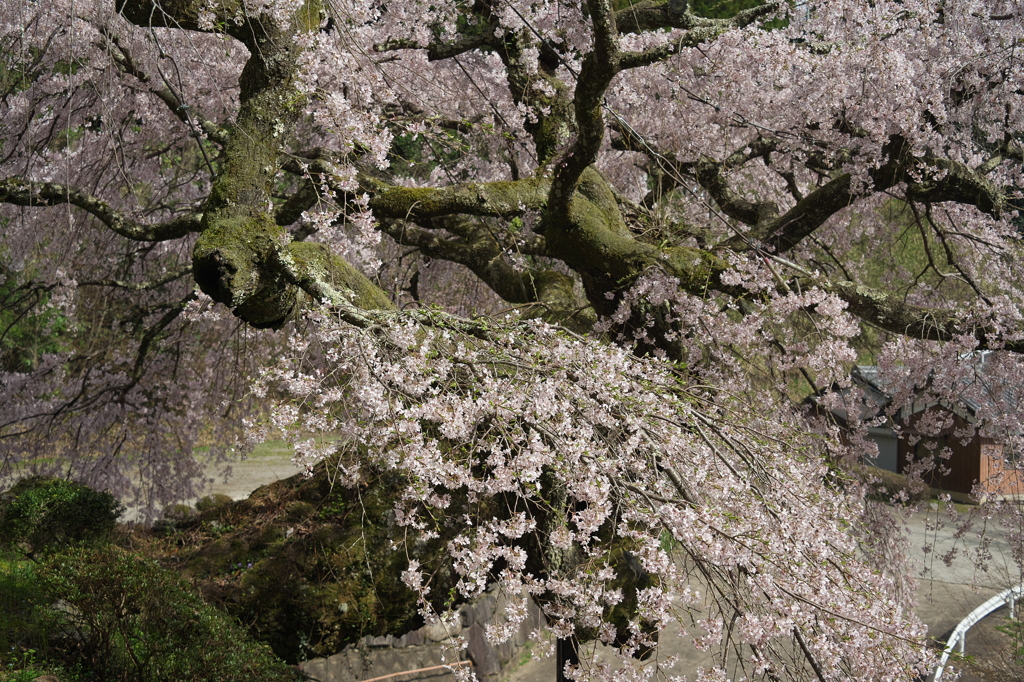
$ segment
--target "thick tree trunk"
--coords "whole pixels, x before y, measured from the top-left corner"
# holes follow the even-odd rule
[[[567,682],[568,678],[565,675],[565,665],[577,666],[579,662],[579,656],[578,643],[575,638],[559,638],[556,643],[556,657],[557,671],[556,678],[557,682]]]

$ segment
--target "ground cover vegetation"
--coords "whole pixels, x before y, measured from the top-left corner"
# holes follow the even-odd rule
[[[339,512],[338,538],[367,523],[361,504],[390,529],[386,554],[373,557],[423,620],[451,621],[459,604],[497,583],[509,604],[487,636],[507,640],[535,599],[556,639],[581,650],[573,676],[637,680],[683,673],[694,679],[909,679],[924,673],[931,658],[913,611],[912,571],[891,500],[905,493],[861,466],[877,450],[866,435],[915,401],[976,405],[975,420],[949,438],[989,437],[1002,442],[1010,465],[1021,446],[1024,331],[1021,312],[1022,14],[1017,3],[994,0],[898,0],[692,4],[682,0],[460,0],[381,2],[366,0],[6,0],[0,13],[0,476],[51,473],[112,493],[149,515],[202,489],[198,445],[216,460],[272,436],[292,441],[299,465],[344,491],[335,508],[297,496],[292,514]],[[860,409],[848,373],[858,358],[870,358],[893,389],[884,415]],[[711,657],[706,669],[679,671],[657,651],[657,633],[670,629]],[[362,632],[412,621],[351,595],[352,620]],[[945,464],[951,448],[938,446],[905,469],[911,480]],[[924,435],[947,433],[949,425],[938,415],[914,424]],[[1010,541],[1020,544],[1015,507],[1003,505]],[[296,523],[287,541],[297,543],[323,528]],[[250,546],[256,554],[281,541],[269,536]],[[230,569],[208,549],[209,571]],[[843,434],[828,414],[847,415]]]
[[[114,524],[122,511],[110,495],[59,479],[39,477],[22,480],[0,500],[0,680],[28,680],[48,673],[63,681],[116,680],[147,682],[182,680],[299,680],[298,672],[273,655],[267,646],[254,641],[237,620],[204,602],[191,584],[178,573],[122,545],[128,544]]]

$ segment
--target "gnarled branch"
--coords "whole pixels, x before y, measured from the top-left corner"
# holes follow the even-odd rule
[[[0,202],[23,206],[51,206],[63,204],[71,204],[91,214],[116,233],[131,240],[149,242],[173,240],[201,230],[202,213],[190,213],[159,224],[145,224],[131,220],[102,200],[76,188],[56,183],[44,183],[27,181],[16,177],[0,180]]]
[[[712,19],[698,16],[689,11],[685,0],[644,0],[616,12],[616,23],[620,33],[636,33],[671,28],[690,30],[710,29],[723,31],[733,27],[743,27],[780,9],[782,3],[770,2],[738,12],[732,19]]]

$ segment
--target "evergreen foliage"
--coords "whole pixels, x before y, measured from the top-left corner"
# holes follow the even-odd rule
[[[37,476],[21,480],[0,497],[0,547],[20,550],[31,556],[45,550],[82,542],[95,542],[103,539],[111,532],[124,509],[110,492],[99,492],[78,483],[55,478]]]

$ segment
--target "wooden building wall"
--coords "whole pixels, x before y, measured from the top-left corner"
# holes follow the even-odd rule
[[[911,416],[903,425],[903,431],[899,443],[899,473],[906,473],[912,462],[916,462],[926,457],[928,453],[935,452],[934,467],[925,477],[925,482],[934,488],[970,494],[980,476],[980,444],[977,436],[966,443],[953,435],[954,431],[968,426],[964,419],[940,406],[933,406],[928,411],[941,410],[947,418],[951,418],[951,425],[944,429],[938,436],[924,435],[917,429],[918,424],[924,416],[923,412]],[[947,447],[951,453],[948,459],[941,458],[940,453]],[[934,444],[934,450],[928,447]],[[910,441],[916,441],[912,446]]]
[[[1007,496],[1024,494],[1024,476],[1021,471],[1005,461],[1002,445],[991,439],[975,435],[966,442],[954,435],[956,431],[964,432],[969,425],[964,418],[941,406],[932,406],[927,411],[940,410],[952,421],[938,436],[923,435],[916,428],[924,413],[913,414],[904,424],[899,444],[898,473],[906,473],[911,462],[919,459],[930,451],[926,444],[935,444],[935,467],[924,479],[931,487],[970,495],[975,492],[975,485],[980,483],[980,493],[985,494]],[[948,459],[939,458],[938,453],[948,447],[951,454]],[[913,446],[908,442],[918,435],[920,439]]]

